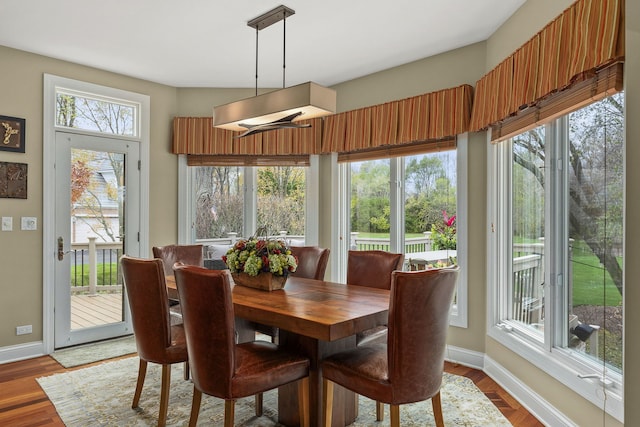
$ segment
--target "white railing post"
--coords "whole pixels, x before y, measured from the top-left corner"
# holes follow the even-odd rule
[[[349,249],[352,250],[357,250],[357,244],[356,239],[359,233],[360,232],[351,232],[350,235],[351,235]]]
[[[432,245],[432,241],[431,237],[432,233],[431,231],[427,231],[423,232],[424,235],[426,240],[425,247],[424,251],[432,251],[433,249]]]
[[[97,260],[96,241],[97,237],[88,237],[89,243],[89,295],[96,295],[97,283]]]
[[[237,239],[237,232],[227,232],[228,237],[231,239],[231,245],[233,245],[236,243]]]

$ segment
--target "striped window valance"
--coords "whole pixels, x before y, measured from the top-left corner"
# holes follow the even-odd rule
[[[236,162],[242,159],[247,163],[250,156],[258,155],[268,157],[291,156],[299,162],[299,156],[336,152],[341,154],[377,150],[387,152],[394,147],[408,145],[410,150],[426,150],[419,145],[433,143],[436,150],[440,148],[445,140],[448,147],[455,136],[468,130],[471,111],[473,90],[470,84],[391,102],[310,120],[311,128],[287,129],[265,132],[240,139],[234,137],[240,133],[212,127],[212,117],[175,117],[173,124],[173,153],[194,156],[228,156],[229,161]],[[211,158],[201,159],[210,163]],[[199,162],[193,157],[190,162]]]
[[[299,122],[302,123],[311,123],[311,128],[291,129],[283,129],[255,134],[239,139],[235,137],[241,133],[213,127],[212,117],[175,117],[173,123],[173,146],[172,153],[177,154],[202,155],[219,155],[246,156],[250,155],[275,156],[307,155],[320,153],[322,129],[322,120],[318,118]]]
[[[586,80],[595,89],[603,89],[603,85],[590,82],[595,76],[602,75],[602,70],[608,69],[603,81],[616,82],[618,78],[610,78],[611,65],[624,60],[624,0],[578,0],[519,49],[484,76],[477,82],[470,126],[470,131],[478,131],[490,127],[494,130],[518,115],[525,113],[538,120],[542,119],[539,112],[531,113],[533,107],[541,103],[549,106],[552,97],[560,96],[564,103],[567,97],[562,93],[577,85],[584,85]],[[505,139],[505,132],[492,132],[492,139]],[[598,94],[583,90],[578,92],[595,98]],[[572,96],[578,105],[584,100],[575,100],[575,92]]]
[[[329,116],[324,119],[324,129],[322,145],[322,153],[337,152],[341,154],[364,151],[389,150],[394,146],[399,146],[420,143],[424,144],[452,139],[457,135],[468,131],[472,103],[473,89],[469,84],[456,87],[383,104],[349,111]]]

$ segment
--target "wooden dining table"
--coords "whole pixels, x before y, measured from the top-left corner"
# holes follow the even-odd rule
[[[311,425],[323,426],[322,399],[322,373],[319,364],[324,357],[356,346],[355,333],[387,323],[390,291],[382,289],[354,286],[319,280],[306,279],[290,276],[282,290],[266,291],[237,285],[233,286],[232,295],[240,341],[253,340],[256,334],[249,324],[255,322],[279,328],[279,345],[310,358],[310,411]],[[336,385],[335,392],[332,426],[346,426],[354,422],[357,415],[357,399],[353,393]],[[299,426],[297,394],[297,388],[294,383],[278,388],[278,421],[285,426]],[[168,296],[178,299],[174,277],[167,277]]]

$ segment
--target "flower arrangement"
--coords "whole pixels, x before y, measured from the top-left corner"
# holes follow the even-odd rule
[[[253,237],[246,240],[240,240],[231,248],[227,252],[222,258],[229,268],[231,273],[245,273],[251,276],[256,276],[262,272],[269,272],[276,276],[286,276],[290,273],[296,271],[297,265],[297,259],[283,240],[269,239],[260,239]]]
[[[443,223],[438,225],[432,224],[431,232],[432,248],[434,250],[456,249],[457,245],[456,226],[455,227],[456,215],[449,217],[445,211],[443,211]]]

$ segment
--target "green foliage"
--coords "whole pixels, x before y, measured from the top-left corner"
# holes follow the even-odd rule
[[[118,285],[118,263],[96,263],[97,275],[97,286],[101,286]],[[78,264],[71,266],[71,281],[74,286],[89,286],[89,264]]]
[[[456,212],[456,187],[447,173],[455,175],[455,170],[447,170],[444,162],[451,153],[440,153],[407,157],[405,169],[405,196],[404,219],[406,232],[420,234],[431,229],[432,224],[441,221],[441,211]],[[352,165],[351,180],[351,230],[361,233],[374,232],[387,232],[390,228],[390,161],[368,161]]]
[[[452,250],[457,248],[457,236],[455,222],[456,216],[449,217],[445,211],[443,211],[443,219],[436,223],[432,224],[431,231],[432,250]]]

